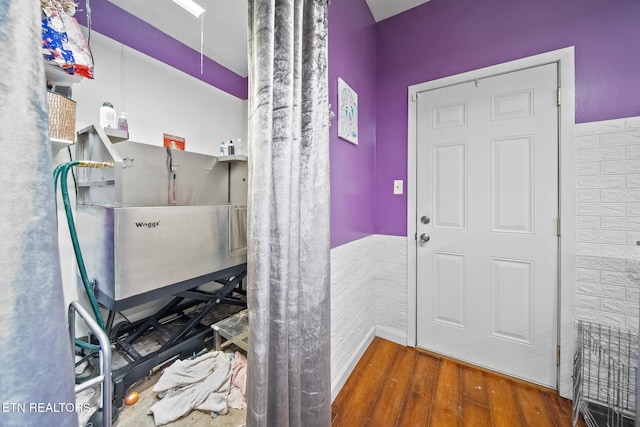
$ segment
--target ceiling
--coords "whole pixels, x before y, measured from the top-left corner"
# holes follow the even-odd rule
[[[247,54],[247,35],[246,31],[247,13],[247,6],[245,2],[236,0],[196,0],[206,11],[203,15],[204,44],[203,49],[203,54],[244,78],[248,73]],[[195,17],[170,0],[109,0],[109,1],[197,51],[200,51],[201,33],[201,19]],[[373,17],[377,22],[427,2],[428,0],[366,0]]]
[[[235,0],[195,0],[207,11],[203,14],[204,20],[204,55],[243,77],[247,76],[248,72],[247,57],[247,16],[248,12],[246,2]],[[195,50],[200,51],[201,29],[200,20],[170,0],[109,0],[110,2],[132,14]]]

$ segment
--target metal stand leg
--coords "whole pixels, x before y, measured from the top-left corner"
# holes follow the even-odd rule
[[[72,345],[72,354],[75,354],[75,315],[76,311],[86,323],[98,339],[100,347],[99,351],[100,363],[100,375],[75,386],[75,394],[101,383],[102,393],[102,406],[103,426],[107,427],[111,427],[112,423],[112,389],[111,366],[111,344],[108,337],[89,313],[80,305],[78,301],[73,301],[70,305],[68,311],[69,332]]]
[[[214,330],[214,347],[216,351],[220,351],[222,347],[221,342],[221,337],[220,333],[216,330]]]

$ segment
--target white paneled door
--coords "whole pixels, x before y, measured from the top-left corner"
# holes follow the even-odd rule
[[[558,226],[558,86],[557,63],[546,65],[419,93],[417,99],[417,345],[422,348],[552,388],[556,388]]]

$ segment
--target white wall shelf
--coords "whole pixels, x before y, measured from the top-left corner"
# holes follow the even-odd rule
[[[71,75],[67,73],[60,67],[49,62],[45,61],[45,75],[48,80],[55,86],[62,86],[69,87],[74,84],[80,82],[82,76],[78,75]]]
[[[55,138],[50,138],[51,146],[52,150],[55,152],[59,151],[59,150],[70,146],[74,144],[74,141],[70,140],[61,139]]]
[[[233,154],[235,155],[220,156],[217,158],[218,162],[244,162],[248,161],[248,157],[245,155]]]
[[[119,129],[108,128],[104,128],[104,131],[107,136],[112,143],[116,143],[127,140],[129,139],[129,135],[128,131]]]

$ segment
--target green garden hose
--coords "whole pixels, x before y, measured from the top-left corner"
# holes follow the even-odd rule
[[[79,243],[71,206],[67,181],[69,172],[74,166],[85,167],[114,167],[113,163],[82,161],[71,161],[57,166],[53,171],[54,187],[57,196],[57,182],[60,180],[61,193],[76,260],[84,288],[92,308],[94,315],[99,326],[104,330],[104,323],[93,288],[89,279]],[[99,347],[76,338],[76,346],[95,350]]]

